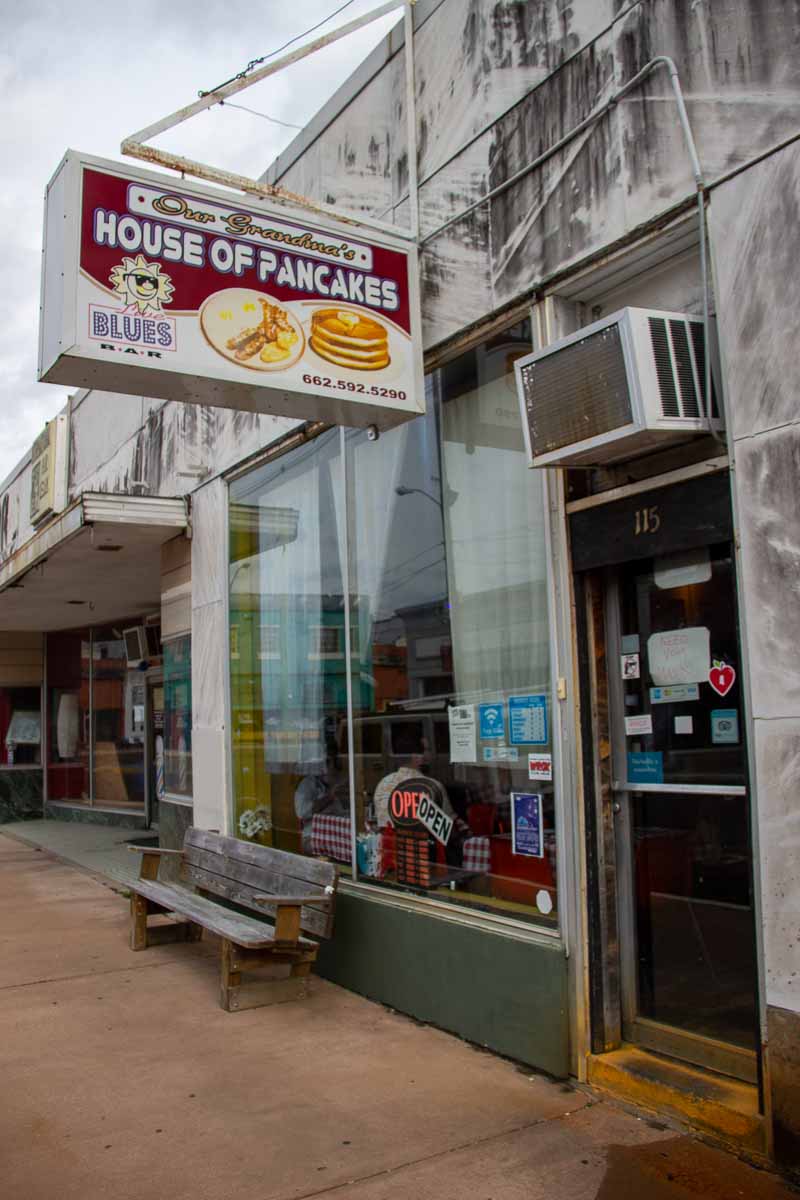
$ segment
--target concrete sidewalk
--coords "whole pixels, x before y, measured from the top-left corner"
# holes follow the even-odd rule
[[[112,887],[41,850],[0,835],[0,1172],[2,1195],[27,1200],[300,1200],[312,1197],[361,1200],[642,1200],[689,1200],[696,1196],[769,1200],[795,1195],[778,1180],[658,1123],[640,1118],[567,1084],[547,1080],[317,979],[309,1000],[227,1015],[217,1007],[217,958],[213,944],[162,946],[134,955],[127,949],[127,903]]]

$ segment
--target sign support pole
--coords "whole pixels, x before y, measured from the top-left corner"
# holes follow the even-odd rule
[[[416,0],[390,0],[381,6],[241,78],[237,77],[214,91],[201,95],[197,100],[125,138],[120,148],[122,154],[265,198],[296,206],[355,225],[383,232],[416,244],[418,236],[418,215],[415,106],[413,56],[413,23],[411,10]],[[408,152],[411,223],[410,230],[366,216],[354,216],[341,213],[337,208],[250,177],[239,175],[147,145],[151,139],[317,51],[401,7],[405,9]]]

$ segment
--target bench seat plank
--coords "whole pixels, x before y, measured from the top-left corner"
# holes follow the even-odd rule
[[[139,879],[132,886],[132,890],[159,905],[167,911],[183,916],[222,938],[248,948],[270,948],[274,946],[274,928],[254,918],[226,910],[215,902],[179,886]],[[300,937],[297,943],[298,949],[307,950],[315,949],[315,943],[309,939]]]

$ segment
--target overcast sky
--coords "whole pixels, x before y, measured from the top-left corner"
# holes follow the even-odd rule
[[[0,48],[0,88],[5,110],[0,121],[0,257],[3,285],[0,295],[0,481],[6,477],[48,420],[63,406],[70,389],[36,383],[36,366],[44,188],[67,148],[120,160],[119,145],[123,138],[195,99],[199,90],[209,90],[333,12],[342,0],[257,0],[226,0],[225,4],[146,0],[129,7],[95,0],[28,0],[16,5],[2,5],[3,44]],[[295,125],[305,124],[402,14],[398,11],[233,98],[235,102]],[[258,175],[292,139],[296,132],[227,106],[202,113],[157,140],[154,144],[243,174]],[[379,6],[380,0],[355,0],[318,33],[326,32]]]

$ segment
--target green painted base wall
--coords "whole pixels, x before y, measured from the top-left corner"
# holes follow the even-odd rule
[[[502,1054],[562,1078],[569,1073],[568,1016],[566,959],[561,948],[529,943],[340,892],[337,902],[335,935],[321,949],[317,969],[321,975],[345,987]]]

